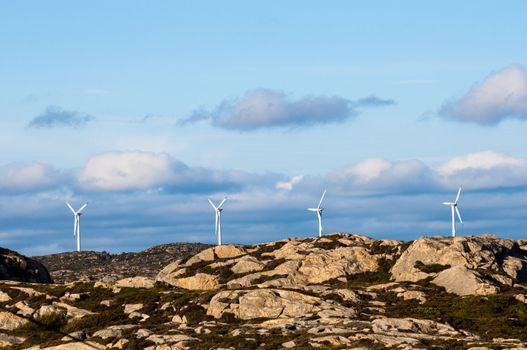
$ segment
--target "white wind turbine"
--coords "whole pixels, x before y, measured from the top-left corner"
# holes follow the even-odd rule
[[[80,216],[82,215],[82,211],[85,209],[88,204],[89,203],[85,203],[81,208],[76,211],[73,208],[67,201],[66,203],[67,205],[74,215],[74,238],[76,235],[77,251],[80,252],[81,250],[80,227]]]
[[[452,228],[452,237],[456,237],[456,228],[455,215],[456,213],[460,223],[463,224],[459,209],[458,208],[458,203],[462,189],[462,186],[460,186],[455,200],[454,202],[443,202],[443,206],[444,205],[450,206],[451,210]]]
[[[215,235],[217,236],[218,240],[218,245],[222,245],[221,226],[221,212],[223,209],[221,208],[224,203],[227,199],[227,197],[224,197],[224,198],[218,206],[215,206],[211,199],[208,199],[209,202],[214,209],[215,211]]]
[[[324,208],[321,207],[322,202],[326,193],[326,190],[324,190],[318,205],[316,208],[308,208],[307,210],[314,212],[318,213],[317,214],[319,226],[319,238],[320,236],[321,238],[323,229],[322,224],[322,213],[324,209]]]

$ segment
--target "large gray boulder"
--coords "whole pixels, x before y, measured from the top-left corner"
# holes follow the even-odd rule
[[[52,279],[46,267],[39,262],[30,258],[24,256],[14,251],[0,247],[0,280],[7,280],[38,283],[53,283]]]

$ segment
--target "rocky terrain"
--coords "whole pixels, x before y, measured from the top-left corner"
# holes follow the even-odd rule
[[[110,254],[106,252],[85,251],[79,252],[71,252],[40,256],[33,257],[33,259],[39,261],[47,267],[53,279],[57,283],[64,283],[76,281],[115,281],[127,277],[141,276],[150,277],[155,277],[161,268],[173,261],[199,252],[211,246],[199,243],[175,243],[155,246],[146,250],[139,252],[115,254]]]
[[[527,348],[527,242],[486,236],[466,237],[429,237],[410,242],[373,239],[363,236],[338,233],[319,238],[298,238],[251,246],[226,245],[207,249],[169,263],[153,278],[135,276],[115,281],[74,282],[65,284],[37,284],[21,282],[4,282],[0,284],[0,344],[13,349],[264,349],[518,349]]]

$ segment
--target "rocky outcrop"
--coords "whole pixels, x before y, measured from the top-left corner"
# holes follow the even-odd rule
[[[49,273],[45,266],[36,260],[26,257],[16,252],[4,248],[0,248],[0,280],[7,280],[28,282],[41,283],[51,283],[53,282]]]
[[[340,317],[352,317],[357,313],[352,309],[343,307],[327,302],[320,298],[303,294],[303,293],[278,289],[258,289],[254,290],[224,291],[215,295],[210,302],[207,308],[207,314],[216,318],[220,318],[227,313],[233,314],[237,318],[244,320],[258,319],[263,318],[271,319],[282,318],[293,318],[316,314],[323,318]]]
[[[409,281],[413,282],[427,278],[432,278],[432,282],[444,287],[449,291],[461,295],[484,295],[493,294],[499,291],[499,284],[513,285],[513,281],[520,282],[527,282],[527,252],[521,249],[516,241],[509,239],[502,239],[487,235],[480,236],[460,237],[422,237],[412,243],[396,262],[390,271],[394,281]]]
[[[213,275],[202,273],[197,273],[196,275],[182,278],[168,279],[164,281],[174,286],[191,290],[211,290],[219,288],[218,278]]]
[[[499,288],[489,283],[479,274],[473,270],[470,270],[463,266],[455,266],[438,273],[436,277],[431,282],[445,288],[448,292],[463,296],[472,295],[489,295],[499,293]]]
[[[190,289],[214,289],[224,286],[231,288],[245,288],[257,285],[263,287],[284,287],[297,288],[304,285],[323,283],[331,280],[340,279],[346,280],[347,276],[364,273],[375,272],[378,268],[380,259],[392,258],[385,251],[397,252],[398,246],[391,241],[387,241],[383,253],[379,254],[373,249],[375,241],[368,237],[353,235],[337,234],[314,240],[310,239],[291,239],[270,244],[259,245],[246,248],[232,245],[225,245],[205,250],[187,260],[177,261],[165,267],[158,275],[156,279],[174,286]],[[219,276],[216,280],[212,281],[213,274]],[[206,272],[207,276],[196,277]],[[381,246],[385,241],[381,241],[377,246]],[[208,282],[203,286],[202,281]]]

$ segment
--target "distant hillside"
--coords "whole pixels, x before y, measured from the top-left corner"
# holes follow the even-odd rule
[[[81,252],[69,252],[42,256],[32,257],[47,267],[53,279],[57,283],[65,283],[82,280],[86,281],[99,280],[114,280],[129,277],[138,276],[155,277],[158,272],[164,267],[171,262],[200,252],[205,249],[210,247],[210,245],[198,243],[175,243],[155,246],[146,250],[140,252],[116,254],[110,254],[106,252],[85,251]]]

